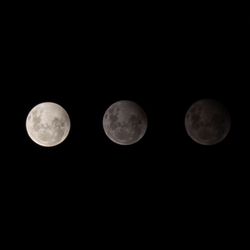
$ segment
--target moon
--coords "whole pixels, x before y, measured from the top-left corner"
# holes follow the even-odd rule
[[[125,100],[121,100],[112,104],[106,111],[103,118],[103,127],[105,132],[109,139],[118,144],[123,145],[130,145],[135,143],[139,141],[144,135],[146,131],[148,122],[147,121],[147,117],[143,109],[136,103],[132,101]]]
[[[225,107],[220,103],[212,99],[203,99],[198,101],[191,105],[186,114],[185,119],[185,127],[188,135],[196,142],[203,145],[213,145],[223,141],[228,134],[230,130],[231,124],[231,119],[229,113]]]
[[[70,119],[67,112],[59,105],[55,103],[51,102],[44,102],[35,106],[29,113],[26,120],[26,129],[29,136],[34,142],[41,146],[48,147],[56,146],[64,141],[68,135],[70,130]]]

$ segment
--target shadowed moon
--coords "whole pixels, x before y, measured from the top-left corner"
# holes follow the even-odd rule
[[[110,106],[106,111],[103,118],[103,127],[106,134],[112,141],[118,144],[123,145],[130,145],[135,143],[139,141],[144,135],[146,131],[147,127],[147,117],[144,111],[139,105],[131,101],[123,100],[115,103]]]
[[[37,105],[30,111],[27,117],[26,122],[26,129],[29,136],[34,142],[41,146],[50,147],[55,146],[63,142],[67,137],[70,130],[70,119],[66,111],[59,105],[55,103],[49,102],[45,102]]]
[[[203,99],[194,103],[189,109],[186,114],[185,119],[185,127],[188,135],[196,142],[203,145],[213,145],[218,143],[225,139],[228,134],[230,130],[231,124],[231,119],[229,114],[226,108],[220,103],[214,100],[210,99]]]

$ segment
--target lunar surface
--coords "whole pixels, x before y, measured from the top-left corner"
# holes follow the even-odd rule
[[[130,145],[135,143],[139,141],[144,135],[146,131],[147,127],[147,117],[144,111],[139,105],[131,101],[123,100],[115,103],[110,106],[106,111],[103,118],[103,127],[106,134],[112,141],[118,144],[123,145]]]
[[[63,142],[67,137],[70,130],[70,119],[66,111],[59,105],[55,103],[49,102],[45,102],[37,105],[30,111],[27,117],[26,122],[26,126],[27,132],[30,138],[36,143],[42,146],[49,147],[55,146]]]
[[[230,130],[231,125],[231,121],[230,116],[226,108],[220,103],[214,100],[210,99],[203,99],[194,103],[189,109],[186,114],[185,119],[185,127],[188,135],[196,142],[203,145],[213,145],[218,143],[225,139],[228,134]]]

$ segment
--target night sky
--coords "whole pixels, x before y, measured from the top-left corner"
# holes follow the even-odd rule
[[[194,244],[206,245],[216,241],[231,242],[245,219],[243,215],[247,208],[246,199],[249,195],[248,164],[246,160],[248,152],[249,125],[249,91],[249,21],[246,15],[226,6],[128,6],[99,6],[57,7],[27,9],[23,12],[16,6],[4,21],[4,59],[2,84],[5,88],[3,112],[7,113],[8,123],[3,135],[7,151],[2,151],[7,160],[2,167],[2,189],[7,218],[13,221],[10,227],[25,233],[40,242],[41,238],[59,240],[58,235],[74,235],[76,241],[81,240],[82,247],[90,242],[94,245],[116,244],[117,248],[135,240],[135,246],[148,245],[150,249],[161,249],[156,245],[171,246],[190,246]],[[184,126],[184,119],[186,112],[192,103],[203,98],[213,98],[223,103],[231,113],[232,125],[230,133],[224,141],[214,146],[202,146],[194,142],[187,136]],[[113,103],[123,99],[135,101],[144,109],[148,117],[148,129],[142,140],[132,146],[120,146],[110,141],[103,131],[102,120],[105,110]],[[71,130],[67,139],[61,144],[52,148],[44,148],[32,142],[25,131],[25,122],[28,112],[37,104],[45,101],[55,102],[66,108],[71,120]]]

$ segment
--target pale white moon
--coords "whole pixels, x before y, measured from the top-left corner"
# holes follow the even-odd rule
[[[57,104],[52,102],[45,102],[37,105],[30,111],[27,117],[26,122],[26,129],[29,136],[33,141],[39,145],[46,147],[50,147],[55,146],[61,143],[65,140],[69,133],[70,129],[70,119],[67,113],[64,108]]]
[[[123,145],[130,145],[135,143],[139,141],[144,135],[146,131],[147,127],[147,117],[143,109],[139,105],[131,101],[123,100],[115,103],[110,106],[106,111],[103,118],[103,127],[105,132],[109,139],[118,144]]]

